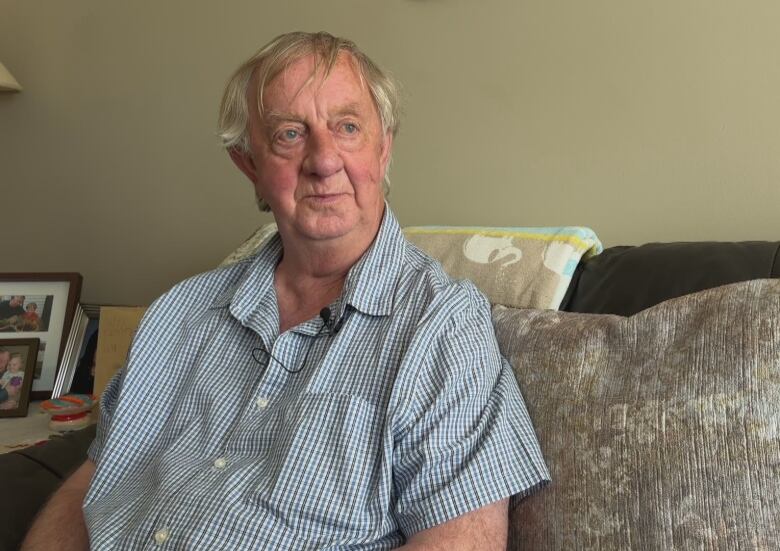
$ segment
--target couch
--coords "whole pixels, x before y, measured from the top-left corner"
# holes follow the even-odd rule
[[[661,243],[610,248],[578,262],[559,311],[497,307],[493,315],[500,347],[514,366],[554,481],[511,512],[509,549],[780,549],[780,348],[780,242],[745,242],[741,243]],[[0,506],[0,550],[16,550],[33,517],[58,484],[84,460],[95,429],[90,427],[35,446],[0,456],[5,498]]]

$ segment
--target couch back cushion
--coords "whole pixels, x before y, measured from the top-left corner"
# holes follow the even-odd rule
[[[503,308],[495,308],[494,321],[501,350],[513,365],[552,475],[552,484],[511,511],[510,549],[780,549],[780,280],[758,280],[719,287],[665,302],[631,317]]]

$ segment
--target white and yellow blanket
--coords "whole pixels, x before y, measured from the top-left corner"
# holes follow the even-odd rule
[[[446,272],[454,278],[466,278],[474,282],[492,303],[519,308],[558,309],[580,258],[599,254],[603,248],[595,233],[587,227],[516,228],[423,226],[405,228],[404,233],[409,240],[441,262]]]

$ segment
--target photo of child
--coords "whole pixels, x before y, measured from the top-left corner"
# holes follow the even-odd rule
[[[10,355],[5,371],[0,377],[0,410],[4,410],[15,409],[19,407],[20,397],[22,386],[24,379],[24,367],[25,361],[21,354],[17,353]]]
[[[28,407],[35,363],[39,343],[39,339],[26,339],[9,339],[1,341],[0,352],[0,417],[25,416]]]
[[[0,296],[0,331],[5,333],[12,332],[47,332],[54,296],[52,295],[28,296],[20,295]]]
[[[0,378],[2,378],[6,372],[11,357],[11,353],[7,350],[0,348]],[[0,403],[2,403],[8,399],[8,393],[3,387],[0,391]]]
[[[29,302],[25,307],[25,313],[23,316],[26,321],[32,322],[37,324],[40,319],[39,314],[38,316],[37,311],[38,305],[34,302]]]

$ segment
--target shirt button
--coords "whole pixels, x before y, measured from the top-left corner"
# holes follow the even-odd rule
[[[227,463],[226,459],[222,457],[218,458],[214,461],[214,467],[218,469],[222,469],[226,467]]]
[[[170,531],[166,528],[158,529],[154,534],[154,539],[156,543],[160,545],[164,543],[169,539],[170,535]]]
[[[269,403],[268,399],[264,397],[261,397],[256,400],[256,403],[258,408],[263,409],[267,407]]]

